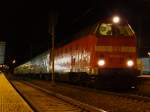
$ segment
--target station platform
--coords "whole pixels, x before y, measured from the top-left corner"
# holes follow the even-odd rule
[[[33,111],[30,107],[24,100],[16,91],[9,82],[3,73],[0,73],[0,112],[33,112]]]

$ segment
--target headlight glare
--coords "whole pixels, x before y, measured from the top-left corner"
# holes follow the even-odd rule
[[[133,60],[128,60],[127,62],[127,66],[130,67],[132,67],[134,64]]]
[[[98,62],[99,67],[100,66],[104,66],[105,64],[105,60],[104,59],[100,59]]]

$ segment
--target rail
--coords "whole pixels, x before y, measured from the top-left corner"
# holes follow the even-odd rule
[[[24,83],[38,89],[42,91],[52,95],[65,101],[71,104],[80,107],[78,108],[82,108],[82,110],[87,110],[91,112],[108,112],[104,110],[91,105],[83,103],[79,101],[73,99],[69,97],[62,95],[58,93],[56,93],[52,91],[45,89],[35,85],[36,84],[32,84],[28,82],[23,81],[25,82],[22,83]]]

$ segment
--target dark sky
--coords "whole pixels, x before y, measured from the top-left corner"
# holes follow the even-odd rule
[[[55,30],[56,36],[56,46],[60,46],[69,41],[72,40],[72,36],[81,29],[85,27],[89,24],[93,23],[97,20],[106,16],[110,16],[117,13],[122,17],[125,17],[133,28],[134,29],[139,41],[138,48],[139,46],[139,56],[144,56],[149,49],[150,51],[150,27],[149,29],[150,21],[150,0],[55,0],[43,1],[45,0],[39,1],[18,0],[18,1],[13,0],[11,1],[6,1],[1,3],[0,14],[0,41],[7,41],[6,58],[5,60],[7,64],[14,59],[16,59],[17,64],[23,63],[32,57],[45,51],[49,49],[51,44],[51,37],[48,32],[49,22],[50,21],[49,16],[53,14],[50,12],[56,12],[57,18],[57,22]]]

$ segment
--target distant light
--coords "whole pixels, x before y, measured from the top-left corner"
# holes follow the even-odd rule
[[[148,56],[150,57],[150,52],[148,52]]]
[[[12,63],[15,64],[16,62],[16,60],[13,60]]]
[[[118,16],[114,16],[116,17],[113,17],[113,22],[115,23],[119,23],[120,22],[120,18]]]
[[[133,89],[135,89],[135,86],[130,87]]]

